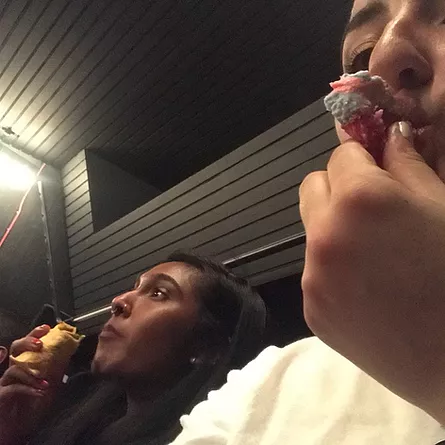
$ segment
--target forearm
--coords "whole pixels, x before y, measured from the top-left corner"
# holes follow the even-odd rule
[[[38,399],[34,399],[10,401],[7,404],[0,406],[0,445],[25,445],[37,430],[48,415],[59,392],[54,390],[47,393],[42,397]]]

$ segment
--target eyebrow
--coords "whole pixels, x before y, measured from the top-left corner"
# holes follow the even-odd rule
[[[352,32],[373,21],[380,16],[387,12],[387,6],[383,2],[379,0],[375,0],[359,11],[351,18],[349,22],[346,26],[343,35],[342,42],[342,46],[347,36]]]

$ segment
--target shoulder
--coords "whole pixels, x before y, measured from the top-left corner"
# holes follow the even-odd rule
[[[296,369],[305,366],[305,363],[312,365],[312,364],[329,361],[330,362],[334,361],[345,366],[352,366],[349,362],[315,337],[310,337],[295,342],[283,347],[270,346],[263,350],[256,358],[246,365],[243,369],[231,371],[228,376],[228,381],[244,377],[251,381],[251,377],[254,377],[254,381],[266,377],[272,373],[279,373],[287,370],[291,364]]]
[[[443,434],[439,425],[424,413],[393,394],[364,373],[352,363],[316,338],[308,338],[291,344],[283,348],[269,347],[242,369],[229,372],[226,384],[220,390],[209,393],[207,400],[197,405],[188,416],[181,418],[183,432],[173,444],[178,445],[188,444],[225,445],[235,438],[241,443],[260,443],[264,444],[291,443],[296,436],[307,444],[326,443],[360,443],[366,436],[370,443],[401,443],[401,438],[408,439],[403,443],[416,444],[422,438],[432,443]]]
[[[227,379],[227,383],[218,390],[209,392],[208,399],[195,406],[189,415],[184,415],[181,419],[183,431],[173,444],[179,445],[192,443],[210,445],[225,444],[227,440],[252,413],[252,406],[258,401],[260,406],[264,406],[263,400],[256,400],[270,397],[270,393],[286,373],[289,365],[297,360],[309,350],[316,346],[317,341],[307,339],[282,348],[271,346],[262,351],[259,355],[242,369],[229,372]],[[272,405],[266,402],[267,407]]]
[[[294,372],[305,368],[305,363],[310,364],[319,363],[325,361],[330,356],[337,360],[339,356],[341,361],[348,362],[315,337],[300,340],[282,348],[274,346],[270,346],[265,349],[242,369],[229,371],[227,378],[227,382],[221,389],[209,392],[209,399],[226,395],[240,399],[254,391],[265,382],[271,378],[275,380],[286,373],[291,369]]]

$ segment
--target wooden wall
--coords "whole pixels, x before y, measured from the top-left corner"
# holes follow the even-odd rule
[[[331,150],[336,146],[337,140],[331,116],[325,112],[322,101],[317,101],[186,180],[100,231],[94,234],[85,153],[81,152],[64,167],[62,174],[65,193],[66,214],[75,310],[78,315],[109,303],[113,297],[131,286],[136,275],[163,259],[172,251],[179,248],[194,248],[200,253],[224,260],[304,230],[298,212],[298,186],[309,171],[324,168]],[[237,268],[235,272],[249,278],[254,285],[301,272],[305,246],[302,245]],[[85,323],[84,329],[94,331],[101,322],[100,317]]]

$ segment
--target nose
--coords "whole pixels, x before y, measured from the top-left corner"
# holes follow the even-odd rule
[[[413,23],[413,19],[400,18],[388,24],[373,51],[369,63],[369,69],[372,74],[379,75],[385,79],[395,92],[402,90],[415,90],[425,86],[433,79],[433,71],[430,64],[420,48],[425,43],[419,35],[419,26]]]
[[[132,309],[131,298],[128,298],[128,294],[125,293],[117,297],[116,297],[112,300],[111,309],[111,313],[115,316],[124,316],[122,317],[127,318],[131,315]]]

